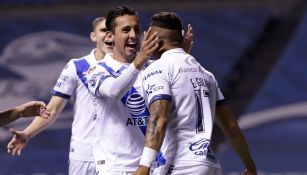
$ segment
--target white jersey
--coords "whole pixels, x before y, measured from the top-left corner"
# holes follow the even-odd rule
[[[134,83],[125,94],[117,99],[103,96],[97,97],[97,91],[98,91],[100,86],[104,83],[108,77],[113,77],[115,79],[122,74],[125,74],[126,69],[129,65],[118,62],[111,57],[108,53],[103,60],[103,61],[91,69],[88,73],[89,88],[92,93],[96,94],[93,98],[97,113],[97,117],[95,127],[97,137],[94,141],[94,154],[97,171],[135,171],[138,167],[141,154],[144,146],[146,127],[149,116],[149,112],[145,104],[142,92],[142,83],[139,75]]]
[[[210,147],[210,143],[214,121],[216,103],[225,100],[218,87],[217,83],[213,75],[202,67],[192,56],[186,53],[180,48],[172,49],[162,54],[161,58],[146,68],[142,75],[143,83],[147,96],[146,100],[149,107],[155,100],[164,99],[171,101],[171,113],[169,118],[165,136],[161,149],[162,154],[158,157],[158,167],[166,164],[170,165],[179,164],[204,164],[212,166],[220,166],[216,160]]]
[[[93,120],[95,116],[95,108],[89,92],[87,88],[87,85],[85,77],[86,73],[91,66],[97,64],[94,54],[95,50],[91,50],[93,51],[88,55],[78,59],[71,59],[63,70],[52,92],[53,95],[68,99],[72,96],[74,96],[74,118],[72,126],[72,133],[71,137],[69,158],[76,160],[89,161],[93,161],[92,146],[92,141],[94,138],[93,130],[94,132],[94,124]]]

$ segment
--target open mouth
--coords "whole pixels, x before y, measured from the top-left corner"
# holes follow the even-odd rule
[[[105,44],[109,46],[112,46],[113,44],[113,42],[109,41],[105,41]]]
[[[130,43],[126,44],[126,46],[131,48],[136,49],[137,45],[137,44],[132,43],[131,45],[131,43],[129,44]]]

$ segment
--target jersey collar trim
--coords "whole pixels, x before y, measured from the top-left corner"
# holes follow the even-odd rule
[[[131,64],[130,63],[126,64],[128,63],[123,63],[119,62],[112,58],[111,54],[107,53],[104,59],[104,60],[107,64],[108,66],[113,67],[111,68],[115,71],[119,71],[118,70],[122,69],[123,66],[127,67]]]

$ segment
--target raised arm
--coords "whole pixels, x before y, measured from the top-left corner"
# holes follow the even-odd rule
[[[50,100],[47,106],[47,110],[50,111],[50,115],[47,119],[40,117],[36,117],[28,127],[23,131],[17,131],[11,128],[11,132],[14,136],[8,144],[7,147],[9,155],[10,154],[15,155],[18,154],[19,156],[26,145],[28,140],[36,135],[51,125],[56,120],[66,104],[68,100],[57,96],[53,96]]]
[[[257,175],[256,166],[253,160],[249,151],[248,145],[240,128],[238,124],[234,118],[232,113],[229,107],[225,104],[216,107],[216,121],[217,125],[221,128],[223,132],[229,140],[231,144],[239,155],[244,164],[246,168],[246,172],[244,172],[248,175]]]
[[[152,163],[156,158],[157,153],[160,149],[162,145],[165,135],[167,125],[167,121],[170,114],[170,101],[166,100],[156,100],[151,104],[150,109],[150,117],[147,126],[146,134],[145,139],[145,146],[141,157],[140,164],[138,170],[133,174],[136,175],[148,175]]]
[[[8,110],[1,112],[0,113],[0,126],[2,126],[12,122],[18,119],[19,118],[26,117],[30,117],[40,115],[44,118],[48,118],[49,114],[50,113],[46,110],[46,106],[44,102],[40,101],[31,101],[24,104],[20,105]]]
[[[94,93],[98,97],[107,97],[111,98],[120,99],[131,88],[135,81],[140,71],[150,58],[152,54],[158,47],[158,43],[157,32],[149,36],[150,28],[147,33],[145,31],[143,42],[142,40],[140,51],[137,56],[133,62],[127,69],[123,71],[121,75],[116,78],[111,76],[101,76],[101,72],[92,74],[93,75],[88,75],[90,80],[89,81],[89,87],[90,91]]]

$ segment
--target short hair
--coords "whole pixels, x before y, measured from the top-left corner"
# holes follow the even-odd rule
[[[163,36],[162,33],[158,38],[163,39],[171,42],[175,42],[179,44],[181,44],[183,40],[182,31],[182,24],[181,20],[177,14],[173,12],[160,12],[152,16],[152,20],[150,26],[154,27],[158,27],[163,29],[167,29],[167,35],[166,32]]]
[[[115,8],[109,11],[106,18],[106,27],[107,31],[115,32],[115,19],[118,17],[126,15],[135,16],[136,16],[138,20],[137,13],[134,9],[133,9],[125,5],[124,5]]]
[[[93,20],[92,25],[92,30],[95,31],[95,29],[98,25],[98,24],[106,19],[105,16],[100,16],[102,17],[97,17],[97,18]]]
[[[173,12],[160,12],[154,15],[153,15],[152,19],[151,26],[156,26],[162,28],[173,30],[177,30],[182,31],[182,24],[181,20],[177,14]]]

